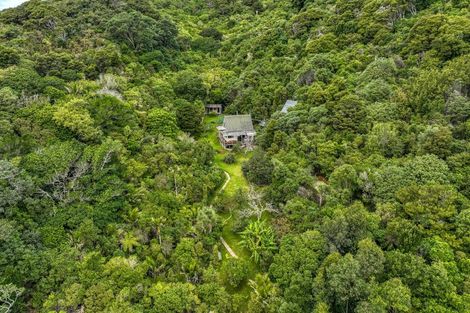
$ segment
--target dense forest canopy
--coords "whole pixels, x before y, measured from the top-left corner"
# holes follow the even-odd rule
[[[470,311],[470,6],[469,0],[31,0],[16,8],[0,11],[0,312],[159,312],[388,313],[464,313]],[[226,114],[250,113],[257,127],[256,148],[251,153],[238,147],[229,153],[216,144],[213,116],[204,118],[204,104],[222,103]],[[288,98],[299,102],[286,113],[279,112]],[[233,257],[223,244],[231,245],[238,257]]]

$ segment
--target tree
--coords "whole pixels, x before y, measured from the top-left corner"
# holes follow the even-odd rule
[[[227,285],[233,288],[239,287],[242,282],[248,277],[248,269],[247,265],[244,260],[232,258],[228,257],[222,264],[221,269],[221,277],[223,282]]]
[[[223,157],[225,158],[223,159],[224,163],[228,164],[232,164],[236,163],[236,158],[234,153],[229,153]]]
[[[358,176],[356,171],[352,165],[346,164],[338,167],[334,170],[330,177],[330,183],[335,195],[346,204],[350,203],[354,194],[357,190],[358,186]]]
[[[173,86],[174,91],[177,96],[190,102],[193,102],[197,100],[202,100],[206,94],[204,84],[202,79],[200,75],[190,70],[186,70],[184,71],[178,72],[174,79]]]
[[[370,152],[376,152],[386,157],[399,157],[403,152],[404,145],[400,137],[396,126],[392,123],[375,123],[371,131],[368,135],[366,147]]]
[[[195,293],[195,286],[188,283],[158,283],[150,287],[149,294],[153,301],[153,310],[157,313],[189,312],[194,311],[194,309],[199,300]]]
[[[80,148],[75,142],[61,142],[38,150],[25,156],[21,163],[21,167],[25,169],[32,176],[35,183],[41,186],[49,184],[54,189],[60,189],[67,186],[64,185],[68,178],[73,178],[68,175],[71,168],[78,159],[80,155]]]
[[[384,254],[380,247],[374,242],[370,238],[362,240],[358,244],[358,250],[354,258],[359,262],[360,266],[360,272],[361,278],[367,281],[371,280],[377,277],[382,274],[384,268],[384,264],[385,260]]]
[[[262,194],[258,192],[252,187],[250,186],[248,193],[248,205],[239,213],[240,217],[245,218],[256,217],[259,221],[265,212],[270,213],[276,213],[279,211],[270,203],[266,203],[262,198]]]
[[[201,36],[206,37],[210,37],[214,39],[220,41],[221,39],[222,41],[223,35],[220,31],[215,28],[211,27],[205,27],[200,33]]]
[[[468,34],[468,30],[470,23],[464,18],[460,16],[448,16],[441,13],[432,15],[426,15],[417,20],[410,31],[408,40],[409,42],[405,49],[411,53],[421,53],[430,50],[434,52],[438,57],[444,60],[448,60],[468,52],[468,43],[462,40],[463,34]]]
[[[0,72],[0,89],[5,87],[9,87],[14,90],[20,93],[24,92],[29,95],[34,94],[38,92],[42,89],[42,79],[34,69],[28,67],[16,66],[12,66]]]
[[[19,288],[12,284],[9,284],[5,285],[0,285],[0,306],[1,312],[7,313],[12,312],[12,310],[19,296],[24,292],[24,288]]]
[[[330,121],[331,126],[336,130],[341,131],[359,132],[364,129],[363,121],[365,116],[364,105],[363,101],[359,97],[355,95],[346,95],[336,102],[329,103],[328,108],[331,114]]]
[[[79,99],[74,99],[58,106],[53,116],[54,121],[59,125],[69,130],[76,135],[80,139],[87,141],[95,140],[101,135],[101,131],[97,128],[94,120],[86,108],[86,101]]]
[[[124,127],[128,126],[134,128],[137,126],[137,122],[135,114],[130,105],[114,96],[102,95],[92,99],[87,103],[87,107],[96,124],[99,125],[104,134],[110,134],[114,132],[123,132]]]
[[[401,166],[386,163],[382,165],[376,174],[372,178],[373,186],[372,193],[376,202],[383,202],[389,200],[394,199],[397,191],[405,186],[416,185],[423,185],[431,183],[446,184],[449,182],[449,169],[446,163],[434,155],[424,155],[406,160]]]
[[[448,127],[438,126],[428,126],[418,137],[418,146],[417,144],[419,154],[433,154],[441,158],[444,158],[452,153],[451,149],[452,141],[453,143],[452,133]]]
[[[6,47],[4,46],[0,46],[0,68],[5,68],[12,65],[16,65],[19,63],[20,57],[17,51],[11,48]]]
[[[177,100],[175,104],[176,108],[176,115],[178,127],[183,131],[189,133],[193,135],[199,135],[203,131],[203,127],[204,106],[202,102],[198,101],[191,103],[185,100]]]
[[[355,203],[352,205],[345,208],[339,207],[332,212],[332,217],[327,217],[323,218],[323,223],[321,227],[322,232],[332,246],[340,252],[348,252],[355,251],[357,243],[360,241],[367,238],[373,238],[379,227],[379,218],[376,214],[368,212],[361,203]]]
[[[252,291],[250,295],[250,300],[248,303],[248,311],[253,312],[275,312],[278,310],[280,302],[279,291],[278,287],[273,283],[272,283],[267,274],[257,274],[254,279],[249,281],[249,286],[251,287]]]
[[[18,206],[23,201],[29,201],[30,198],[34,190],[34,185],[30,177],[22,170],[7,161],[0,160],[0,212],[8,216],[12,213],[10,209]]]
[[[297,304],[302,308],[306,309],[312,306],[314,291],[312,291],[315,274],[322,260],[326,254],[327,246],[325,238],[317,231],[308,231],[298,235],[287,235],[282,238],[279,253],[274,256],[273,261],[269,269],[270,274],[283,290],[283,297],[286,301]]]
[[[131,48],[139,52],[145,52],[160,48],[171,48],[176,46],[175,38],[177,34],[177,30],[173,23],[167,20],[156,20],[137,11],[129,11],[120,13],[111,18],[107,24],[109,35],[115,40],[126,43]]]
[[[306,2],[309,2],[309,0],[291,0],[292,4],[296,9],[300,10],[304,7]]]
[[[274,167],[271,161],[267,155],[262,150],[258,149],[254,153],[252,157],[242,165],[242,169],[244,174],[249,181],[257,185],[268,185],[271,181],[271,177]]]
[[[125,252],[131,253],[134,252],[134,248],[139,246],[140,244],[138,240],[132,233],[128,232],[129,233],[126,233],[124,237],[120,240],[122,248]]]
[[[175,137],[178,130],[177,125],[176,116],[168,111],[159,108],[155,108],[150,110],[147,117],[146,125],[149,132],[154,135],[159,135],[171,137]]]
[[[232,305],[233,307],[233,299],[231,295],[222,287],[216,283],[206,283],[198,286],[198,296],[201,300],[202,304],[201,306],[203,309],[204,305],[208,306],[207,310],[212,310],[216,312],[233,312]]]
[[[360,303],[359,304],[355,312],[362,313],[371,312],[371,310],[375,312],[394,312],[399,313],[410,312],[412,308],[411,303],[411,292],[407,286],[402,283],[400,279],[396,278],[393,278],[372,289],[371,295],[369,295],[368,300]]]
[[[332,264],[326,269],[327,285],[328,294],[332,303],[336,304],[346,312],[349,312],[350,307],[353,307],[355,302],[362,298],[366,293],[366,282],[361,278],[360,271],[360,265],[358,261],[354,259],[351,254],[347,254],[342,257],[336,262]]]
[[[406,217],[413,221],[421,230],[432,234],[434,231],[441,232],[450,228],[453,220],[457,214],[456,206],[458,195],[451,186],[445,185],[430,184],[423,186],[411,186],[400,189],[397,193],[397,199],[402,205],[402,209]]]
[[[193,274],[197,269],[199,261],[196,249],[197,245],[194,239],[190,238],[182,238],[176,247],[172,255],[172,263],[175,269],[182,272],[186,274]]]

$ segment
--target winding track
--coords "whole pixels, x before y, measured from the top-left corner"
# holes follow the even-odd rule
[[[228,244],[222,236],[221,235],[220,239],[222,243],[226,249],[229,254],[234,258],[238,259],[238,257],[231,247]],[[221,192],[225,189],[229,182],[230,182],[231,178],[230,174],[228,172],[224,171],[225,174],[227,178],[225,182],[219,192]]]
[[[228,172],[224,171],[225,175],[226,175],[227,179],[224,184],[220,190],[220,192],[224,190],[230,181],[231,179],[231,177]]]

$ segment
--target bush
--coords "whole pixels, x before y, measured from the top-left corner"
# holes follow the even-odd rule
[[[16,50],[6,47],[0,46],[0,68],[5,68],[12,65],[16,65],[20,62],[20,57]]]
[[[236,161],[235,155],[232,153],[230,153],[226,155],[223,160],[225,162],[223,163],[230,164],[234,164]]]
[[[257,185],[268,185],[271,181],[272,177],[272,172],[274,168],[272,163],[270,159],[266,155],[262,150],[256,150],[252,158],[243,164],[242,169],[244,174],[248,181]]]
[[[234,288],[236,288],[247,278],[248,274],[248,268],[246,263],[242,260],[231,258],[227,258],[223,263],[221,269],[221,278],[224,283]]]

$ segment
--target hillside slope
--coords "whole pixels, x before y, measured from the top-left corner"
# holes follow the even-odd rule
[[[16,8],[0,11],[0,312],[332,312],[432,312],[461,313],[470,311],[470,185],[470,15],[468,1],[398,0],[175,0],[31,0]],[[214,126],[221,121],[213,116],[204,120],[204,104],[223,103],[226,114],[250,113],[257,124],[256,149],[250,153],[237,149],[231,152],[217,152]],[[230,258],[220,240],[222,235],[238,250],[239,259]],[[219,191],[226,179],[225,169],[235,169],[228,191]],[[286,113],[279,112],[288,98],[299,102]]]

